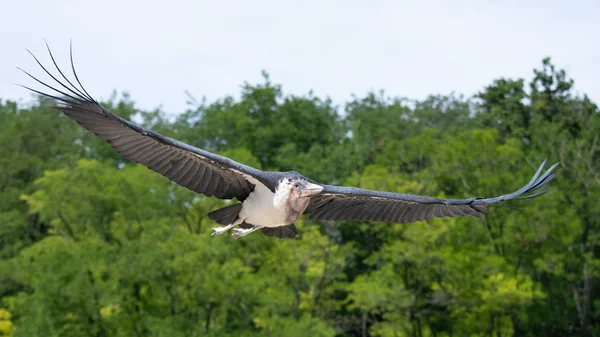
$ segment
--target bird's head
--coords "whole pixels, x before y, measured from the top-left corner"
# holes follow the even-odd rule
[[[322,186],[310,182],[304,178],[300,177],[289,177],[284,179],[280,180],[276,190],[274,203],[276,207],[286,210],[290,223],[296,219],[306,208],[310,202],[310,198],[318,194],[323,190]]]
[[[300,177],[289,177],[279,181],[275,195],[275,200],[273,200],[276,207],[285,210],[286,216],[286,223],[293,223],[302,214],[310,202],[310,198],[322,192],[324,187],[312,183],[304,178]]]
[[[288,193],[291,199],[309,198],[318,194],[323,190],[323,187],[319,185],[310,182],[305,179],[297,177],[293,177],[289,178],[285,178],[280,181],[278,190]]]

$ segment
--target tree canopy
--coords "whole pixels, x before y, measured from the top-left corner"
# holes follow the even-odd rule
[[[508,204],[525,210],[494,206],[485,218],[436,219],[408,224],[312,221],[306,217],[297,222],[302,237],[287,241],[255,234],[236,241],[227,236],[210,237],[211,228],[216,226],[205,214],[226,204],[221,200],[199,196],[140,165],[124,160],[105,143],[50,107],[52,102],[40,98],[25,108],[10,100],[0,100],[0,327],[0,336],[207,336],[440,337],[463,336],[600,336],[600,260],[598,251],[600,235],[600,109],[587,96],[574,93],[573,80],[546,57],[529,79],[498,78],[472,97],[435,94],[421,101],[374,91],[338,106],[316,94],[288,95],[265,74],[263,83],[243,85],[239,99],[228,96],[211,103],[193,104],[171,122],[162,111],[140,111],[128,94],[117,95],[102,104],[124,118],[137,118],[146,127],[182,141],[266,170],[296,170],[319,182],[441,197],[495,196],[517,189],[527,181],[542,160],[559,161],[560,177],[551,183],[551,192],[539,198]]]

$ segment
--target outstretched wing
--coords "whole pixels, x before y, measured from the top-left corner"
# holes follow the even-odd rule
[[[310,219],[325,220],[345,220],[376,221],[405,223],[435,218],[465,216],[472,216],[477,217],[488,212],[487,206],[503,201],[512,200],[520,200],[532,198],[545,194],[548,190],[543,190],[533,193],[543,187],[558,174],[550,174],[559,163],[554,164],[541,176],[546,161],[545,159],[533,178],[522,188],[510,194],[492,198],[444,199],[415,195],[376,191],[358,188],[324,185],[324,190],[320,195],[313,197],[304,213],[311,213]]]
[[[78,88],[65,76],[56,63],[48,46],[48,51],[53,63],[64,82],[62,82],[49,72],[31,52],[30,53],[40,66],[58,85],[54,87],[44,83],[25,71],[20,69],[39,83],[56,93],[49,94],[23,86],[38,94],[55,99],[58,103],[56,108],[85,128],[106,141],[126,159],[142,164],[175,182],[195,192],[224,199],[235,198],[242,201],[253,191],[254,185],[245,178],[248,176],[265,183],[266,172],[247,166],[227,158],[192,146],[143,128],[116,115],[103,107],[87,93],[81,84],[75,71],[71,50],[71,66]]]

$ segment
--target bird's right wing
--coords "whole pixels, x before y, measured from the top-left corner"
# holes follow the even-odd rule
[[[54,91],[56,95],[46,93],[26,87],[25,88],[42,95],[54,99],[60,103],[56,108],[85,128],[106,141],[126,159],[142,164],[168,178],[178,184],[198,193],[223,199],[235,198],[242,201],[253,191],[255,185],[247,180],[247,175],[262,182],[265,172],[242,164],[225,157],[203,150],[143,128],[116,115],[102,106],[88,94],[79,81],[75,72],[71,50],[71,66],[79,88],[69,81],[57,65],[48,47],[49,53],[56,68],[66,83],[60,81],[45,68],[33,54],[31,54],[42,69],[61,87],[53,87],[39,80],[23,70],[28,75],[41,84]]]
[[[453,199],[443,199],[424,196],[377,191],[351,187],[324,185],[322,193],[312,198],[310,203],[304,213],[311,213],[310,218],[320,220],[343,220],[376,221],[405,223],[435,218],[465,216],[472,216],[477,217],[488,212],[487,206],[503,201],[529,199],[544,194],[548,190],[536,191],[543,187],[556,176],[552,171],[559,163],[555,164],[542,174],[546,161],[544,161],[530,181],[520,189],[512,193],[498,197],[488,198]]]

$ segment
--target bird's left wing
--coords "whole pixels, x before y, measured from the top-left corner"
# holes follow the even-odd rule
[[[31,54],[42,68],[59,86],[53,87],[39,80],[23,70],[27,75],[58,94],[54,95],[24,87],[41,95],[55,99],[59,104],[56,108],[85,128],[106,141],[118,152],[127,159],[143,164],[152,170],[189,189],[208,196],[215,196],[222,199],[237,199],[242,202],[254,190],[254,184],[248,181],[249,176],[268,185],[267,173],[216,154],[192,146],[141,127],[116,115],[102,106],[88,94],[79,81],[74,69],[71,50],[71,65],[78,88],[61,71],[48,48],[53,63],[64,81],[60,81],[51,73]]]
[[[305,212],[311,214],[310,218],[318,220],[349,220],[405,223],[435,218],[466,216],[472,216],[477,217],[488,212],[488,205],[510,200],[519,200],[532,198],[545,194],[547,190],[538,190],[543,187],[557,175],[551,173],[558,163],[555,164],[542,174],[546,161],[544,161],[530,181],[520,189],[512,193],[492,198],[444,199],[415,195],[376,191],[358,188],[327,185],[322,185],[324,189],[321,194],[312,198],[310,203]]]

